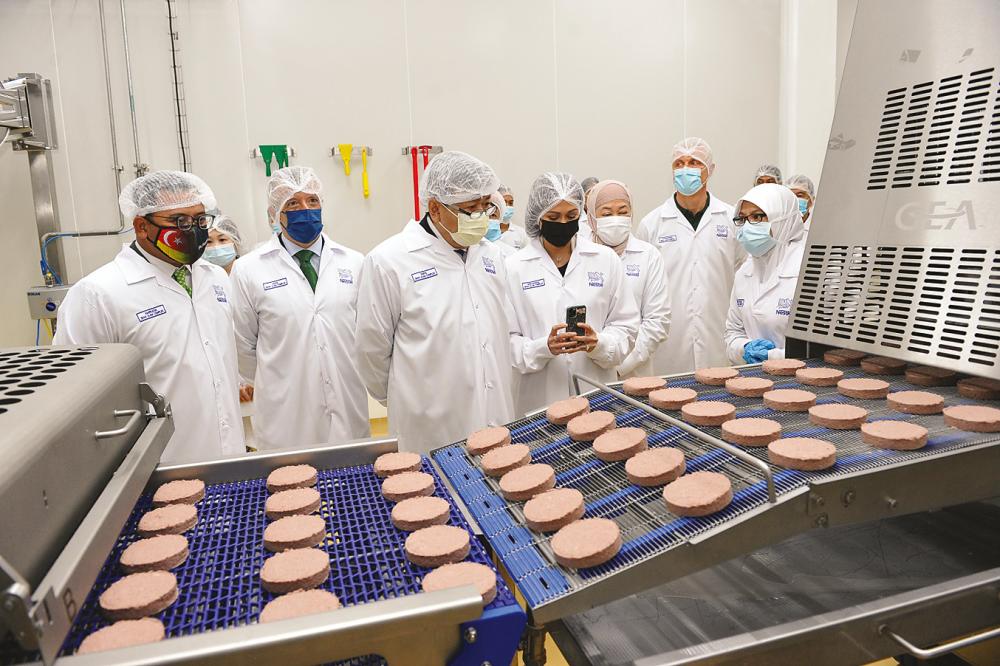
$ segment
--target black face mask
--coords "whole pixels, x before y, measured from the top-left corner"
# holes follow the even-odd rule
[[[562,247],[568,244],[578,232],[579,228],[579,219],[575,219],[564,223],[552,221],[542,221],[540,231],[542,237],[551,244],[558,247]]]

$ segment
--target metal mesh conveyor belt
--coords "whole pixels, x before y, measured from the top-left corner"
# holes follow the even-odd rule
[[[179,584],[179,599],[158,617],[164,622],[168,638],[257,622],[261,608],[275,596],[260,587],[259,570],[269,553],[263,548],[263,532],[267,522],[263,507],[268,494],[264,477],[249,480],[207,485],[205,498],[198,503],[199,523],[187,533],[191,555],[186,562],[174,570]],[[328,534],[321,547],[330,554],[331,574],[321,588],[334,592],[345,607],[420,592],[422,577],[430,570],[411,564],[405,557],[404,542],[408,534],[396,529],[389,520],[393,504],[381,497],[381,479],[375,476],[371,465],[319,470],[317,487],[322,499],[320,514],[327,520]],[[102,592],[122,575],[118,563],[121,552],[136,539],[135,532],[139,518],[151,508],[151,493],[141,496],[98,577],[63,647],[63,655],[72,654],[85,636],[108,623],[99,612],[98,599]],[[435,477],[436,495],[451,502],[450,525],[470,528],[428,460],[424,458],[423,469]],[[483,612],[516,604],[511,591],[498,576],[497,597]],[[468,560],[493,566],[483,547],[472,537]],[[348,663],[379,663],[380,659],[363,659]]]
[[[629,483],[622,462],[608,463],[594,457],[591,444],[569,440],[565,427],[550,424],[543,413],[530,415],[509,425],[513,442],[527,444],[532,450],[532,461],[551,464],[556,471],[557,486],[578,488],[585,495],[586,517],[612,518],[622,530],[623,544],[620,554],[604,565],[579,571],[557,565],[549,543],[551,536],[534,533],[524,525],[523,503],[505,501],[499,492],[498,480],[483,475],[477,458],[467,455],[463,441],[437,450],[432,454],[484,532],[531,609],[572,594],[601,579],[610,577],[641,561],[678,546],[703,533],[768,504],[767,487],[761,471],[725,451],[699,439],[602,390],[586,393],[592,409],[613,411],[618,427],[633,426],[647,429],[650,447],[673,446],[685,452],[688,472],[707,470],[724,473],[733,483],[734,501],[724,510],[704,518],[683,518],[670,513],[662,499],[662,488],[642,488]],[[816,480],[913,461],[945,452],[994,442],[998,436],[958,431],[945,425],[942,416],[913,416],[889,410],[885,400],[857,400],[839,395],[834,387],[803,386],[792,377],[766,376],[759,367],[741,369],[742,376],[764,376],[775,381],[775,388],[803,388],[818,394],[818,403],[849,402],[868,408],[871,420],[894,418],[920,423],[929,429],[929,443],[923,450],[910,452],[876,449],[861,442],[860,432],[831,430],[810,424],[806,413],[777,412],[763,405],[762,399],[733,396],[722,387],[700,385],[690,375],[669,380],[668,386],[687,386],[699,392],[698,400],[724,400],[737,406],[737,417],[766,417],[782,423],[784,437],[807,436],[831,440],[838,448],[838,463],[828,471],[807,473],[772,466],[777,499]],[[942,394],[947,405],[975,403],[958,395],[954,387],[927,388],[909,384],[902,376],[884,377],[893,390],[924,390]],[[767,463],[766,447],[745,450]],[[859,368],[841,368],[847,377],[866,376]],[[720,438],[721,428],[698,428],[709,435]],[[831,367],[821,362],[809,361],[810,367]]]

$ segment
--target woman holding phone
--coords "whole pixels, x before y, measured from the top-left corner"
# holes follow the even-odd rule
[[[625,288],[622,262],[614,251],[578,234],[583,205],[583,190],[571,174],[548,172],[538,177],[533,184],[525,212],[525,226],[530,242],[506,260],[509,292],[514,311],[511,327],[511,349],[515,373],[515,407],[518,414],[527,413],[574,394],[572,374],[577,373],[602,382],[617,381],[616,369],[632,349],[639,325],[638,309],[630,290]],[[567,317],[579,322],[573,331],[567,327]]]

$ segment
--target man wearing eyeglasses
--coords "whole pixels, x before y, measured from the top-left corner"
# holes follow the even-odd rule
[[[201,179],[187,172],[157,171],[130,182],[121,193],[118,204],[125,218],[132,221],[136,239],[123,247],[114,260],[73,284],[60,308],[55,345],[126,343],[136,346],[142,354],[147,382],[172,405],[175,432],[161,457],[161,463],[188,463],[245,453],[243,428],[239,405],[239,382],[228,276],[223,269],[202,259],[213,217],[204,211],[217,207],[213,192]]]
[[[411,220],[401,232],[380,244],[365,258],[359,295],[357,342],[359,370],[370,394],[388,407],[390,427],[398,436],[400,450],[426,453],[433,448],[460,440],[479,429],[513,420],[512,375],[508,323],[513,317],[506,289],[506,273],[502,254],[495,244],[484,239],[493,208],[489,197],[498,189],[497,177],[488,165],[466,153],[451,151],[438,154],[425,171],[420,194],[426,214],[420,221]]]

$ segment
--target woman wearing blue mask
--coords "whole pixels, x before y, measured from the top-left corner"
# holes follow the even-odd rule
[[[242,239],[238,228],[233,220],[228,216],[223,214],[217,216],[208,232],[209,238],[202,258],[223,268],[227,274],[231,273],[234,262],[242,253]]]
[[[518,251],[514,246],[504,243],[499,242],[504,234],[504,226],[503,217],[507,208],[503,195],[498,191],[491,194],[490,201],[494,208],[490,216],[487,231],[484,237],[487,240],[495,244],[504,258]]]
[[[502,212],[500,225],[502,233],[500,242],[516,249],[521,249],[528,243],[528,237],[523,227],[513,224],[513,220],[516,210],[513,194],[511,190],[508,186],[501,184],[498,190],[506,206]]]
[[[753,188],[738,202],[734,222],[737,227],[737,239],[750,256],[737,272],[731,297],[724,338],[729,359],[733,363],[759,363],[766,360],[784,358],[785,333],[792,310],[798,275],[805,246],[805,230],[795,194],[784,185],[764,184]]]

